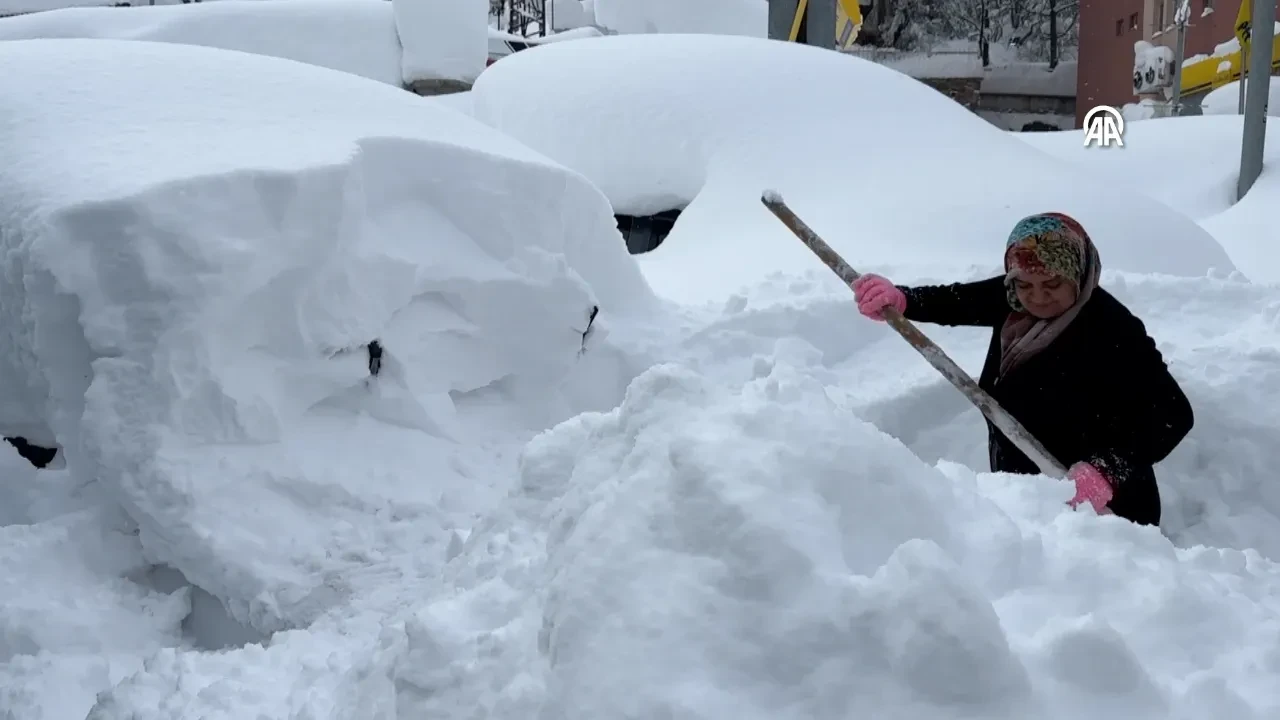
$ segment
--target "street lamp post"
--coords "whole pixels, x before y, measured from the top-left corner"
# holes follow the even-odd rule
[[[1253,1],[1250,34],[1250,53],[1249,62],[1252,69],[1247,79],[1247,94],[1244,112],[1241,165],[1237,189],[1237,200],[1244,197],[1262,172],[1271,77],[1270,73],[1275,32],[1276,5],[1273,0]]]
[[[1175,15],[1175,22],[1177,29],[1174,58],[1174,64],[1172,84],[1172,97],[1170,103],[1170,111],[1173,116],[1181,116],[1181,93],[1182,67],[1185,56],[1186,32],[1190,17],[1190,0],[1181,0]]]

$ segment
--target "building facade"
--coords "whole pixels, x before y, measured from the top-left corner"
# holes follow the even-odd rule
[[[1079,12],[1079,64],[1077,82],[1077,127],[1086,112],[1097,105],[1109,105],[1119,108],[1138,99],[1134,92],[1133,74],[1136,42],[1145,41],[1174,49],[1176,40],[1173,24],[1175,11],[1181,0],[1081,0]],[[1234,25],[1242,0],[1191,0],[1191,16],[1186,35],[1185,57],[1213,54],[1215,47],[1234,38]]]

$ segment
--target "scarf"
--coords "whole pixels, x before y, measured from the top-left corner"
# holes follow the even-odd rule
[[[1007,296],[1014,311],[1007,319],[1000,331],[1001,354],[999,376],[1003,377],[1045,349],[1074,321],[1099,284],[1101,268],[1099,255],[1095,245],[1078,222],[1062,213],[1045,213],[1027,217],[1020,221],[1011,232],[1006,245],[1005,263]],[[1014,280],[1023,273],[1058,275],[1074,283],[1078,289],[1075,301],[1067,311],[1054,318],[1043,320],[1029,314],[1017,299]]]

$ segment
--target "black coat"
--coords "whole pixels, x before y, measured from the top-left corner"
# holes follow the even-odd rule
[[[1000,329],[1011,312],[1002,277],[979,282],[906,288],[908,320],[951,326],[978,326],[994,328],[979,383],[1066,467],[1083,460],[1096,466],[1116,487],[1110,510],[1137,523],[1159,525],[1161,505],[1153,465],[1166,458],[1190,431],[1194,420],[1191,406],[1140,320],[1108,292],[1097,288],[1073,322],[1048,347],[1003,378],[997,378],[1000,361]],[[991,471],[1027,474],[1039,473],[1037,466],[988,422]]]

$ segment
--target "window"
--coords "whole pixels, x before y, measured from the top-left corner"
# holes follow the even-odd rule
[[[1137,30],[1139,27],[1139,13],[1134,13],[1129,16],[1129,30]]]
[[[1123,18],[1116,21],[1115,29],[1115,33],[1117,37],[1124,35],[1124,22]]]

